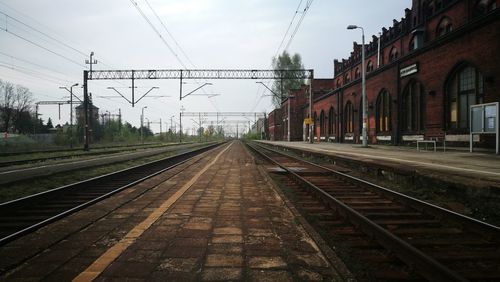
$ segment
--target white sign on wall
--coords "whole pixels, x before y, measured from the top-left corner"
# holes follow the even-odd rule
[[[474,105],[470,105],[470,150],[472,153],[473,147],[473,134],[496,134],[496,154],[499,154],[500,141],[499,140],[500,132],[498,123],[500,114],[499,102],[493,102],[495,103],[490,103]]]
[[[418,72],[418,64],[416,63],[409,66],[405,67],[401,69],[400,70],[400,77],[404,77]]]

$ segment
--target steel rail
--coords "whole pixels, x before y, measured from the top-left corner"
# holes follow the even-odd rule
[[[63,155],[48,157],[42,157],[38,158],[24,159],[9,161],[0,161],[0,167],[5,167],[17,165],[21,165],[34,163],[43,162],[51,160],[57,160],[68,159],[76,157],[89,156],[89,157],[102,155],[106,155],[124,152],[130,151],[134,151],[142,149],[152,149],[164,147],[169,147],[178,145],[182,145],[179,143],[175,143],[177,144],[160,145],[136,147],[135,146],[129,147],[130,146],[122,147],[108,147],[113,150],[105,151],[96,151],[79,153],[73,154]],[[70,151],[77,151],[81,152],[81,149],[73,149]],[[53,151],[56,152],[71,152],[69,151]],[[42,151],[40,152],[33,152],[36,153],[47,153]]]
[[[0,246],[34,231],[50,223],[60,219],[68,215],[91,205],[140,182],[146,179],[154,176],[181,164],[200,154],[210,150],[222,143],[217,143],[197,149],[159,160],[140,165],[75,183],[32,195],[0,204],[0,226],[10,223],[7,221],[2,221],[3,218],[15,217],[17,213],[23,212],[25,218],[32,216],[37,216],[37,213],[33,214],[29,214],[29,207],[40,205],[41,209],[52,201],[66,197],[74,197],[76,192],[85,192],[86,188],[106,184],[106,182],[115,181],[119,180],[118,186],[110,187],[106,187],[105,191],[82,203],[76,202],[74,206],[60,211],[54,212],[43,219],[35,222],[28,222],[24,224],[14,232],[0,238]],[[120,184],[122,178],[131,178],[124,184]],[[86,192],[91,192],[96,193],[92,189]],[[133,174],[140,174],[135,176]]]
[[[444,208],[432,204],[386,188],[367,181],[332,169],[303,159],[301,159],[286,153],[274,150],[258,144],[261,147],[289,157],[312,166],[317,167],[339,176],[361,184],[366,188],[374,190],[392,199],[403,203],[419,211],[423,211],[442,219],[443,218],[447,218],[460,224],[469,231],[484,236],[488,239],[493,241],[500,242],[500,227],[490,224]],[[294,148],[286,148],[286,150],[302,152],[305,152]],[[326,155],[317,154],[313,153],[313,155],[326,157]]]
[[[405,263],[413,267],[421,275],[425,278],[431,281],[469,281],[455,272],[400,238],[380,226],[345,204],[304,178],[264,153],[265,150],[319,167],[318,165],[311,163],[259,145],[261,151],[251,145],[250,146],[253,150],[288,173],[294,179],[312,192],[320,196],[320,198],[326,201],[329,206],[342,214],[352,222],[359,228],[376,239],[381,245],[392,252]]]

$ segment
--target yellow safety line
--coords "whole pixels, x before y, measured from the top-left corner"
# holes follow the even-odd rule
[[[163,202],[161,206],[156,209],[143,221],[136,226],[130,231],[117,243],[109,249],[97,259],[88,267],[76,277],[72,280],[77,282],[84,281],[91,281],[98,277],[100,274],[140,236],[156,221],[195,183],[202,174],[216,162],[223,153],[229,149],[232,143],[228,146],[216,156],[214,160],[207,165],[179,190],[174,195]]]

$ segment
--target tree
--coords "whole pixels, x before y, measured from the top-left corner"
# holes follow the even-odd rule
[[[28,88],[18,85],[15,86],[11,83],[0,80],[0,121],[2,126],[1,130],[8,132],[11,127],[17,124],[19,125],[18,120],[29,121],[31,120],[23,117],[24,116],[29,115],[33,105],[33,95]],[[21,124],[21,128],[27,128],[31,125]]]
[[[276,108],[281,107],[282,100],[287,96],[290,90],[294,89],[298,89],[304,83],[304,79],[293,77],[286,77],[283,79],[278,79],[273,82],[272,91],[277,94],[273,94],[272,99],[273,104]],[[299,70],[304,69],[301,59],[300,55],[296,53],[291,57],[287,51],[283,51],[283,53],[276,58],[275,56],[272,61],[273,70],[275,70],[277,75],[281,75],[280,74],[279,70]]]
[[[54,128],[51,118],[49,116],[47,123],[47,125],[46,125],[48,129],[50,129]]]

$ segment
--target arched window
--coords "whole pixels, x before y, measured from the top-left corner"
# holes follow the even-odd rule
[[[389,93],[385,90],[383,90],[378,96],[376,106],[376,121],[377,119],[376,126],[377,132],[387,132],[391,130],[391,120],[390,97]]]
[[[411,51],[415,50],[416,49],[415,40],[416,42],[416,38],[417,37],[413,36],[409,44],[409,46],[408,50]]]
[[[484,15],[496,9],[496,1],[494,0],[478,0],[476,4],[474,10],[474,15],[477,16]]]
[[[346,73],[344,77],[344,83],[347,84],[350,82],[350,77],[349,73]]]
[[[337,88],[340,88],[341,86],[341,82],[340,78],[339,78],[336,83]]]
[[[440,10],[443,6],[442,0],[437,0],[436,3],[436,7],[435,5],[436,11]]]
[[[450,19],[447,17],[443,17],[439,23],[437,27],[436,33],[436,37],[439,37],[444,35],[452,31],[453,29],[452,23]]]
[[[332,136],[333,135],[335,134],[335,113],[333,107],[330,107],[328,115],[328,135]]]
[[[479,103],[482,103],[483,99],[483,76],[477,69],[471,66],[463,66],[454,73],[448,81],[446,88],[448,103],[448,127],[452,129],[469,129],[469,106]]]
[[[360,78],[361,74],[359,67],[355,69],[355,79],[356,79]]]
[[[433,15],[435,11],[435,2],[433,1],[431,1],[427,4],[426,15],[429,17]]]
[[[396,47],[392,47],[389,54],[389,62],[391,62],[395,61],[398,57],[398,52]]]
[[[316,128],[318,125],[317,113],[315,111],[313,117],[314,117],[313,122],[313,135],[315,136],[317,133]]]
[[[353,125],[354,115],[354,109],[352,104],[349,100],[346,104],[344,114],[344,123],[345,133],[353,133],[353,129],[354,123]]]
[[[323,110],[321,110],[320,114],[320,118],[319,122],[320,126],[320,136],[325,136],[326,130],[326,119],[325,114]]]
[[[421,83],[415,81],[411,81],[404,90],[403,95],[403,111],[401,116],[402,120],[402,127],[403,131],[410,132],[417,132],[424,129],[423,114],[424,108],[423,93],[423,88]]]
[[[369,72],[373,71],[373,64],[371,60],[370,59],[367,63],[366,71]]]

